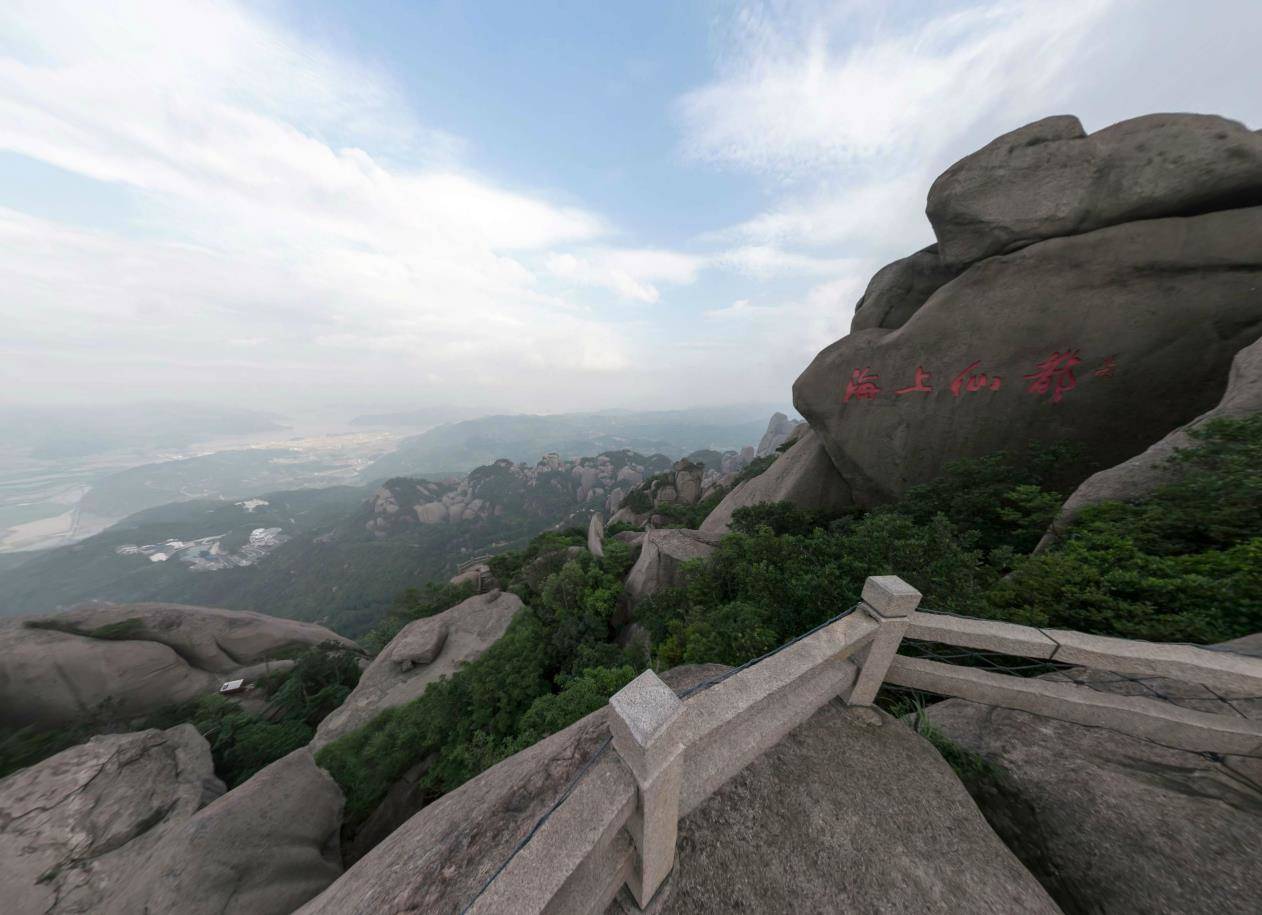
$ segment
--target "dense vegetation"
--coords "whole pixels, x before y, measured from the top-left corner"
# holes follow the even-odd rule
[[[1175,480],[1138,504],[1106,504],[1084,511],[1064,537],[1041,553],[1030,554],[1066,496],[1051,483],[1066,453],[1055,449],[993,455],[949,464],[941,478],[876,511],[832,518],[783,503],[742,508],[712,558],[692,564],[686,588],[659,594],[637,608],[636,617],[653,635],[652,665],[661,670],[682,663],[744,663],[855,604],[867,575],[898,574],[923,591],[928,608],[1156,640],[1219,641],[1262,629],[1262,416],[1246,420],[1209,424],[1196,433],[1197,447],[1179,455]],[[325,749],[319,757],[347,792],[350,829],[370,813],[392,782],[419,761],[430,761],[421,781],[432,797],[452,789],[488,766],[601,706],[645,661],[615,645],[614,610],[630,555],[624,544],[607,540],[605,560],[596,560],[581,549],[581,530],[537,537],[526,550],[501,554],[492,560],[493,573],[522,596],[528,607],[489,652],[409,705],[392,709]]]
[[[72,727],[42,730],[27,728],[0,731],[0,777],[82,742],[95,734],[170,727],[191,722],[210,744],[217,774],[230,788],[241,783],[267,764],[310,742],[318,722],[343,702],[360,679],[357,655],[339,648],[309,648],[298,655],[293,666],[260,678],[251,697],[266,701],[263,708],[250,711],[234,699],[214,693],[136,720],[112,722],[88,722]]]
[[[482,655],[449,678],[432,684],[418,700],[383,712],[367,726],[328,745],[317,759],[337,779],[347,796],[346,825],[351,830],[370,814],[392,783],[419,761],[430,760],[418,784],[433,797],[451,790],[489,766],[596,709],[644,667],[645,656],[613,644],[615,608],[631,558],[629,547],[617,541],[608,541],[603,560],[575,547],[585,539],[581,530],[541,535],[525,550],[498,555],[492,563],[493,573],[523,598],[527,607],[515,617],[504,636]]]

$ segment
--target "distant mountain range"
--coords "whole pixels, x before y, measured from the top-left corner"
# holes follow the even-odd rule
[[[567,459],[610,451],[629,450],[644,454],[660,453],[675,458],[700,449],[727,450],[758,442],[765,431],[772,406],[760,405],[645,412],[615,411],[545,415],[511,415],[491,416],[442,425],[401,441],[396,450],[371,463],[360,475],[365,482],[397,476],[461,473],[504,457],[515,462],[536,460],[543,453],[554,452]]]
[[[77,544],[0,558],[0,616],[37,614],[89,600],[174,602],[260,611],[271,615],[321,622],[353,637],[370,628],[405,589],[449,577],[461,561],[481,553],[517,547],[545,529],[586,523],[592,510],[605,510],[641,481],[670,468],[673,458],[623,450],[567,462],[551,453],[532,465],[500,460],[478,468],[457,482],[398,477],[376,486],[347,486],[269,493],[240,501],[191,500],[142,511]]]

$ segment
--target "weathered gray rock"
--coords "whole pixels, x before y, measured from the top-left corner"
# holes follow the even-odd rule
[[[663,589],[681,586],[684,582],[683,565],[689,561],[710,556],[721,538],[720,534],[682,529],[649,530],[640,542],[641,548],[640,554],[624,582],[624,598],[627,606],[632,609],[643,599]]]
[[[1256,852],[1262,842],[1262,760],[1229,756],[1217,760],[1109,731],[953,699],[929,707],[928,718],[950,739],[1003,768],[1000,779],[970,779],[969,787],[992,826],[1068,913],[1132,913],[1171,912],[1222,915],[1256,913],[1262,868]],[[1104,691],[1146,696],[1163,695],[1188,708],[1233,714],[1217,697],[1197,685],[1162,679],[1118,682],[1106,672],[1077,671],[1071,676]],[[1221,647],[1262,657],[1261,633]],[[1248,718],[1262,719],[1262,700],[1237,699],[1232,705]]]
[[[591,515],[587,536],[587,543],[588,551],[598,558],[603,557],[604,530],[603,517],[598,511]]]
[[[1048,913],[1059,912],[1047,894],[987,825],[958,779],[932,746],[909,728],[881,713],[879,726],[838,702],[830,703],[740,773],[680,822],[677,865],[648,910],[655,915],[704,915],[735,912]],[[627,915],[635,911],[625,890],[607,915]]]
[[[758,760],[681,823],[679,870],[660,893],[670,911],[723,912],[945,911],[1056,912],[1047,897],[987,827],[958,781],[932,748],[905,727],[888,719],[878,728],[851,719],[846,710],[830,705]],[[421,912],[450,915],[462,910],[609,737],[604,709],[493,767],[413,816],[302,910],[301,915],[356,915],[381,912]],[[662,679],[679,692],[724,669],[709,665],[671,670]]]
[[[300,910],[301,915],[375,915],[379,913],[410,912],[452,915],[461,911],[545,811],[554,804],[574,776],[609,735],[603,709],[502,762],[421,810],[350,867],[334,884]]]
[[[222,676],[192,668],[169,647],[155,642],[114,642],[40,629],[29,629],[16,624],[0,627],[0,726],[54,728],[85,721],[120,719],[144,714],[166,705],[181,703],[218,688]]]
[[[1077,118],[1069,116],[1050,117],[1005,134],[952,166],[935,181],[928,195],[927,213],[936,233],[943,263],[957,267],[1043,239],[1072,235],[1130,221],[1192,214],[1262,203],[1262,136],[1233,121],[1215,116],[1191,114],[1154,114],[1123,121],[1087,136]]]
[[[702,532],[723,533],[729,529],[733,513],[739,508],[763,503],[787,501],[804,508],[827,512],[841,512],[853,507],[846,483],[834,467],[819,436],[808,427],[804,427],[790,448],[779,457],[761,474],[740,484],[723,498],[701,525]]]
[[[190,724],[163,731],[155,730],[99,736],[0,780],[0,885],[4,892],[0,908],[15,915],[101,912],[131,870],[169,840],[171,834],[205,804],[223,792],[223,786],[214,775],[209,745]]]
[[[54,727],[88,720],[111,721],[141,715],[216,690],[223,681],[249,671],[266,658],[301,647],[329,643],[350,647],[355,644],[321,626],[246,612],[163,604],[85,606],[42,620],[0,623],[0,725]],[[31,622],[93,632],[111,624],[127,626],[125,639],[97,638],[65,631],[30,627]]]
[[[329,644],[351,649],[357,648],[354,642],[318,624],[270,616],[261,613],[165,603],[137,603],[133,604],[96,604],[64,611],[51,619],[91,630],[107,625],[135,621],[136,629],[128,634],[130,638],[168,645],[193,666],[203,670],[226,673],[263,660],[314,645]]]
[[[857,305],[851,325],[851,332],[875,328],[894,330],[904,325],[935,291],[959,274],[961,268],[945,266],[941,261],[936,244],[883,267],[873,276]]]
[[[1188,432],[1211,420],[1243,417],[1262,412],[1262,339],[1239,351],[1233,360],[1226,390],[1220,402],[1214,407],[1184,426],[1179,427],[1138,455],[1118,465],[1092,475],[1075,490],[1061,509],[1055,522],[1038,547],[1045,548],[1066,528],[1083,508],[1104,501],[1128,501],[1142,498],[1173,479],[1174,473],[1169,461],[1176,451],[1190,447],[1195,443]]]
[[[790,420],[783,412],[775,412],[771,418],[766,431],[758,444],[755,455],[758,458],[774,452],[787,441],[801,423],[799,420]]]
[[[1222,396],[1232,356],[1262,334],[1262,208],[1254,207],[1183,218],[1144,220],[1043,242],[976,264],[942,287],[898,331],[866,330],[851,334],[822,351],[794,385],[794,404],[817,431],[858,507],[869,507],[901,494],[908,486],[934,479],[949,460],[1042,443],[1085,443],[1083,458],[1062,464],[1060,485],[1076,485],[1091,472],[1129,458],[1174,428],[1208,410]]]
[[[330,885],[342,873],[338,847],[343,801],[341,791],[330,776],[314,764],[310,750],[300,749],[273,763],[166,834],[152,854],[132,860],[132,873],[99,911],[106,915],[179,912],[183,915],[218,915],[225,912],[241,912],[253,915],[287,915]]]
[[[513,617],[522,606],[521,600],[510,592],[495,590],[468,599],[439,614],[411,622],[385,647],[364,672],[357,686],[344,703],[321,722],[310,747],[316,749],[357,728],[385,709],[406,703],[422,695],[429,684],[456,671],[461,664],[475,659],[503,635]]]
[[[679,502],[686,505],[696,504],[701,497],[703,474],[704,470],[702,466],[686,460],[681,460],[673,465],[675,483],[674,487]]]

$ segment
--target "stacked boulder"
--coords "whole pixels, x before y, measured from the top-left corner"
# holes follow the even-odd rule
[[[250,612],[171,604],[93,604],[41,619],[5,622],[0,628],[0,726],[52,728],[85,722],[127,720],[216,691],[226,680],[248,679],[292,662],[273,660],[309,647],[327,645],[358,651],[356,644],[320,625]]]
[[[763,480],[759,498],[798,501],[827,488],[831,496],[807,507],[873,507],[937,476],[951,460],[1037,445],[1078,444],[1081,453],[1062,462],[1055,484],[1072,488],[1094,472],[1127,460],[1220,401],[1234,356],[1262,335],[1262,134],[1219,116],[1160,113],[1125,121],[1088,135],[1074,116],[1049,117],[1002,136],[953,165],[932,184],[926,209],[938,242],[878,271],[859,302],[849,335],[824,348],[794,384],[794,404],[816,435],[788,452],[815,477],[813,486],[776,487]]]

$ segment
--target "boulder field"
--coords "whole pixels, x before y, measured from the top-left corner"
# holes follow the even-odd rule
[[[1027,446],[1076,444],[1080,453],[1062,463],[1058,484],[1072,489],[1093,473],[1121,464],[1213,408],[1224,395],[1233,358],[1262,335],[1262,134],[1220,116],[1161,113],[1128,120],[1088,135],[1074,116],[1050,117],[1005,134],[953,165],[933,183],[926,208],[937,242],[877,271],[858,304],[849,334],[822,350],[794,383],[794,404],[818,437],[818,446],[796,445],[777,477],[764,474],[737,487],[702,526],[707,530],[725,530],[734,507],[783,499],[811,508],[872,508],[937,475],[948,461]]]
[[[254,667],[305,648],[328,643],[354,649],[354,643],[319,625],[249,612],[169,604],[89,605],[44,618],[0,623],[0,726],[52,728],[95,719],[110,720],[139,716],[215,691],[224,681],[255,672]]]

